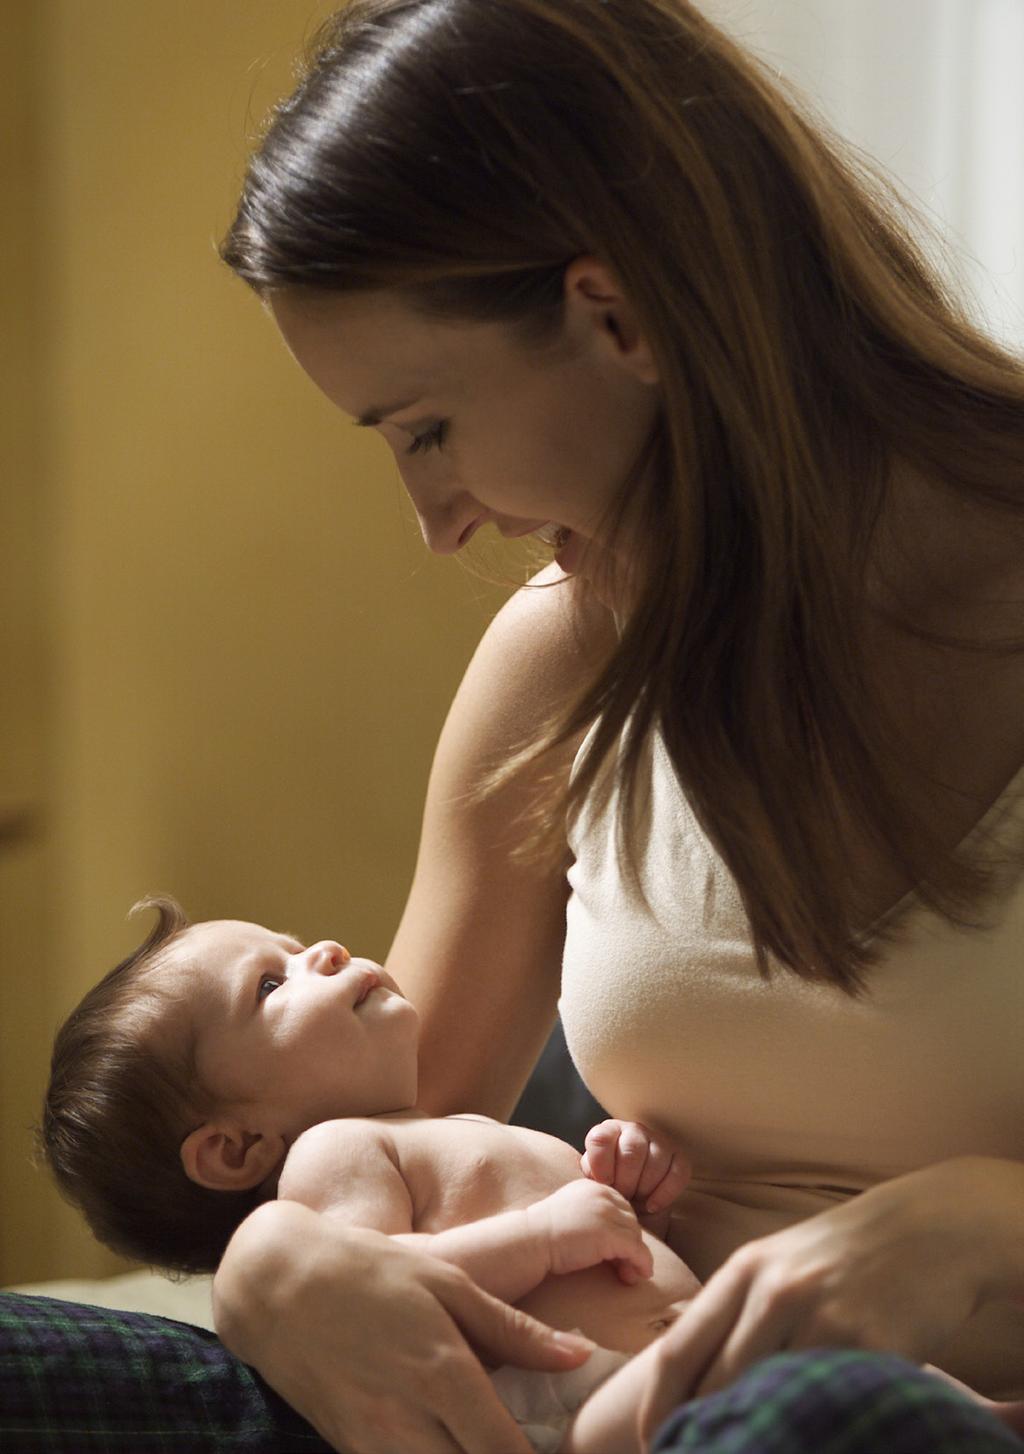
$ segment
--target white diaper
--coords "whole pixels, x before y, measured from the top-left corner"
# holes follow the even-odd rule
[[[596,1346],[587,1361],[578,1368],[559,1373],[528,1370],[506,1365],[489,1374],[495,1389],[538,1454],[557,1454],[572,1417],[594,1390],[629,1359],[630,1355]]]

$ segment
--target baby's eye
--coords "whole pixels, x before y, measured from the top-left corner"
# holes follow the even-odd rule
[[[265,976],[260,979],[258,990],[258,1000],[263,1000],[283,983],[283,979],[276,976]]]
[[[412,441],[406,452],[410,455],[436,448],[442,448],[448,433],[448,421],[442,419],[430,429],[413,437]]]

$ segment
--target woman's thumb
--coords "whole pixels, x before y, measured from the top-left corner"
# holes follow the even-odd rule
[[[465,1291],[472,1294],[464,1308],[449,1307],[467,1340],[484,1362],[492,1366],[509,1365],[554,1372],[575,1368],[587,1360],[596,1345],[581,1334],[556,1330],[469,1283]]]

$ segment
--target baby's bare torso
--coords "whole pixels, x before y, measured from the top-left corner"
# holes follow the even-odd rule
[[[475,1116],[432,1118],[402,1114],[378,1118],[387,1122],[413,1204],[413,1231],[432,1233],[503,1212],[525,1208],[581,1176],[579,1153],[566,1143],[542,1133]],[[602,1346],[632,1353],[651,1343],[700,1287],[692,1273],[665,1244],[645,1231],[644,1236],[654,1258],[653,1278],[633,1286],[624,1285],[612,1267],[603,1265],[568,1275],[550,1277],[517,1304],[550,1325],[564,1329],[579,1328]]]

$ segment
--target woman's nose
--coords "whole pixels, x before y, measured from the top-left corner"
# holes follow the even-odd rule
[[[403,482],[416,513],[424,541],[431,552],[441,555],[453,555],[466,544],[480,524],[490,517],[474,498],[464,491],[446,491],[439,487],[430,487],[418,480],[414,481],[403,471]]]
[[[325,975],[335,974],[350,961],[351,956],[347,948],[334,941],[319,941],[305,950],[302,956],[310,972]]]

